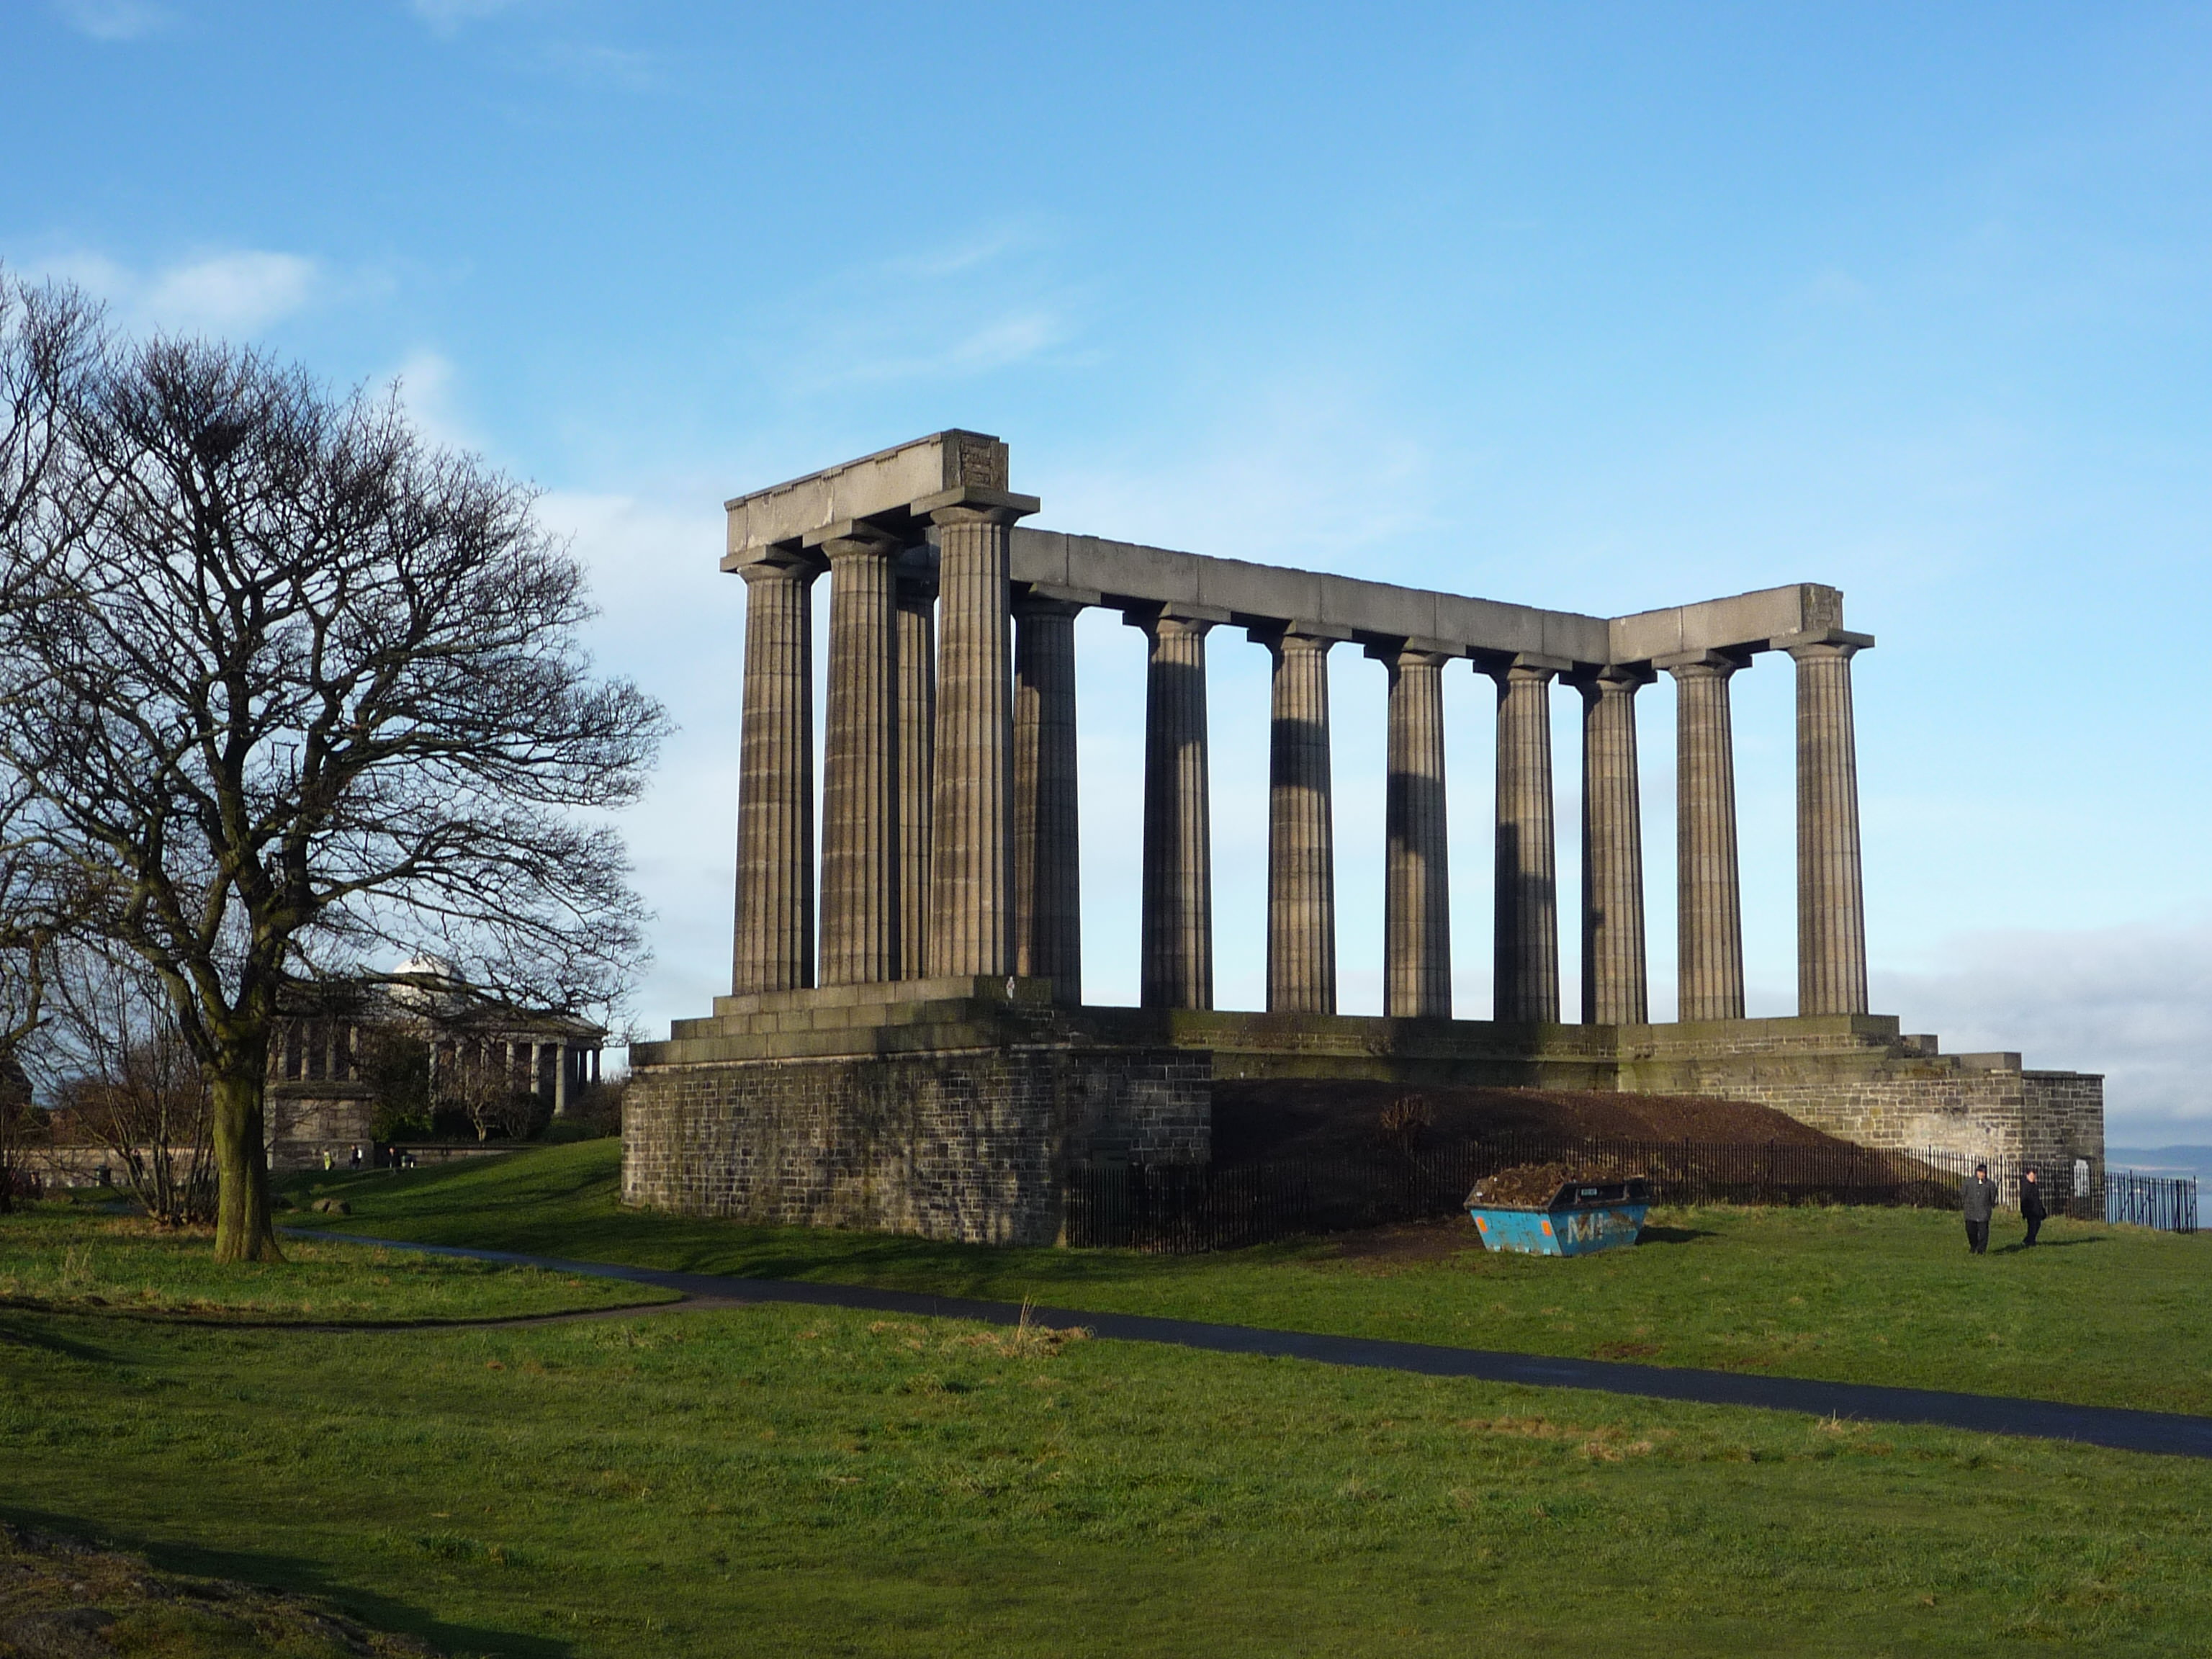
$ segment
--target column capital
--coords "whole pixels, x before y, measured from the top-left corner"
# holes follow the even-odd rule
[[[1497,680],[1502,688],[1511,684],[1546,684],[1554,678],[1572,670],[1576,665],[1569,659],[1528,653],[1499,653],[1480,655],[1474,660],[1476,671]]]
[[[749,550],[741,562],[725,562],[724,568],[739,574],[749,586],[765,581],[809,583],[828,568],[828,559],[815,550],[794,546],[778,546]]]
[[[1149,603],[1123,608],[1124,623],[1153,635],[1202,636],[1212,628],[1232,620],[1227,610],[1194,605],[1164,603]]]
[[[1021,518],[1036,514],[1041,507],[1040,498],[981,486],[963,485],[924,497],[910,504],[912,514],[939,526],[983,523],[1010,526]]]
[[[1084,610],[1098,605],[1103,596],[1096,592],[1042,584],[1015,584],[1010,603],[1012,611],[1019,618],[1064,617],[1073,618]]]
[[[1848,632],[1838,628],[1810,629],[1772,639],[1772,647],[1785,652],[1796,660],[1838,656],[1846,660],[1858,651],[1873,648],[1875,643],[1874,635]]]
[[[834,564],[842,559],[864,557],[887,561],[897,559],[906,551],[906,539],[881,527],[863,522],[842,521],[809,533],[805,543]]]
[[[1394,665],[1425,665],[1439,666],[1464,653],[1448,641],[1416,636],[1401,639],[1370,641],[1363,646],[1364,653],[1370,659]]]
[[[1587,701],[1604,697],[1632,697],[1637,691],[1656,681],[1657,672],[1650,662],[1633,662],[1598,666],[1579,665],[1562,677],[1567,683],[1579,690]]]
[[[1324,653],[1335,645],[1351,640],[1352,629],[1332,623],[1271,619],[1245,625],[1248,641],[1273,651],[1285,648]]]
[[[1664,654],[1652,659],[1652,665],[1670,674],[1679,681],[1692,679],[1725,679],[1748,665],[1750,653],[1741,650],[1692,650]]]

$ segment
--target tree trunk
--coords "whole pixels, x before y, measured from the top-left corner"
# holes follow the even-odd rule
[[[244,1073],[219,1076],[212,1080],[216,1154],[219,1187],[215,1259],[222,1263],[258,1261],[280,1261],[284,1259],[274,1235],[264,1139],[263,1067],[258,1064]]]

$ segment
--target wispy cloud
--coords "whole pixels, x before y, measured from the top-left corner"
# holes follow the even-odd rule
[[[319,299],[328,285],[321,265],[301,255],[256,249],[204,254],[149,270],[138,270],[100,254],[73,254],[39,262],[34,270],[71,281],[110,305],[127,325],[142,331],[251,335],[302,310]]]
[[[450,358],[430,348],[419,348],[409,353],[391,377],[401,402],[416,427],[432,442],[449,447],[482,452],[485,445],[462,406],[459,371]]]
[[[451,34],[467,25],[514,9],[525,0],[409,0],[409,10],[440,34]]]
[[[2028,1066],[2104,1073],[2110,1130],[2116,1139],[2204,1134],[2212,1126],[2212,921],[2170,926],[2135,925],[2074,932],[1992,932],[1955,939],[1925,971],[1875,973],[1875,1005],[1902,1013],[1907,1030],[1936,1031],[1952,1051],[2020,1050]]]
[[[52,0],[52,10],[68,27],[94,40],[118,43],[134,41],[161,31],[174,21],[169,9],[149,0]]]
[[[651,53],[603,45],[568,41],[548,42],[538,54],[544,68],[554,75],[581,85],[612,87],[625,91],[645,91],[654,84],[655,61]]]

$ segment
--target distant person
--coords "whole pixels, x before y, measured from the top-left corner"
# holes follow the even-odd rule
[[[333,1170],[334,1164],[333,1154],[329,1149],[325,1148],[322,1155],[323,1170],[326,1172],[330,1172]]]
[[[1977,1164],[1972,1179],[1964,1184],[1963,1216],[1971,1254],[1986,1254],[1990,1224],[1998,1195],[1997,1185],[1988,1177],[1986,1164]]]
[[[352,1172],[359,1173],[362,1164],[362,1151],[358,1144],[351,1147],[349,1166]]]
[[[2024,1170],[2021,1180],[2021,1208],[2027,1227],[2023,1248],[2032,1248],[2036,1245],[2040,1226],[2048,1215],[2034,1169]]]

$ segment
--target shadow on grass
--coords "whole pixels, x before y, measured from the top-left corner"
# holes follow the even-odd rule
[[[2107,1238],[2092,1237],[2040,1241],[2033,1248],[2038,1250],[2052,1250],[2107,1243]],[[2030,1249],[2024,1241],[2017,1241],[2011,1243],[1996,1247],[1990,1254],[2020,1254]]]
[[[565,1659],[575,1651],[571,1642],[513,1632],[447,1623],[409,1603],[354,1583],[332,1582],[319,1564],[295,1557],[161,1541],[75,1517],[0,1504],[0,1516],[22,1527],[144,1557],[155,1569],[200,1577],[223,1579],[312,1596],[330,1603],[351,1618],[380,1630],[416,1637],[447,1652],[497,1653],[516,1659]]]
[[[1651,1244],[1680,1245],[1720,1237],[1715,1230],[1646,1224],[1640,1231],[1637,1242],[1638,1247]]]
[[[100,1348],[71,1340],[50,1328],[52,1321],[65,1315],[40,1313],[32,1320],[0,1310],[0,1344],[44,1351],[89,1364],[112,1365],[121,1363],[117,1356]]]

